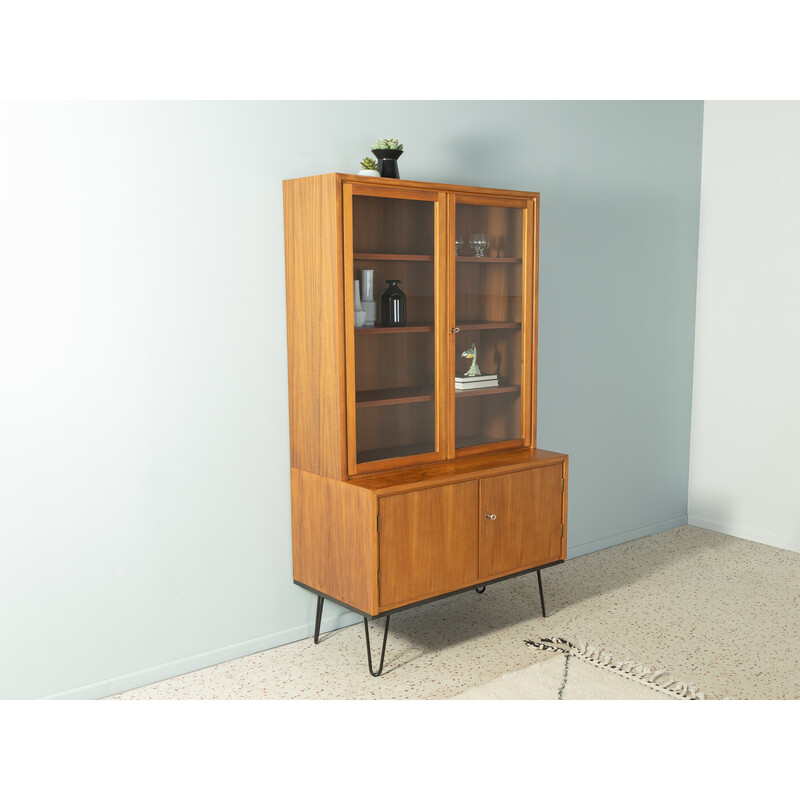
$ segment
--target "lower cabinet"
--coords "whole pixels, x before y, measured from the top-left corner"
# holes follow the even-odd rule
[[[380,523],[378,538],[379,562],[379,601],[382,611],[403,606],[487,581],[562,560],[564,475],[561,464],[546,466],[381,497],[378,503]]]
[[[393,610],[564,560],[566,556],[566,487],[568,456],[535,449],[466,459],[459,462],[393,471],[341,481],[292,468],[292,511],[294,579],[297,584],[372,618]]]

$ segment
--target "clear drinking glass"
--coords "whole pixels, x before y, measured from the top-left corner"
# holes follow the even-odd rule
[[[485,255],[485,251],[489,245],[489,241],[486,235],[482,233],[475,233],[470,238],[470,244],[474,252],[477,257],[482,257]]]
[[[457,235],[455,241],[455,252],[457,256],[461,254],[461,248],[463,247],[464,241],[463,236]]]

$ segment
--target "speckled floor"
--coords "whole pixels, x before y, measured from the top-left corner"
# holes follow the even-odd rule
[[[373,679],[367,670],[363,623],[323,634],[318,645],[310,638],[120,694],[111,699],[444,699],[549,656],[524,645],[524,639],[539,636],[559,636],[605,646],[615,657],[662,668],[710,695],[735,699],[800,699],[800,554],[689,526],[685,526],[570,560],[542,573],[548,617],[541,618],[536,573],[489,586],[481,596],[472,591],[398,614],[391,618],[384,675]],[[372,642],[377,661],[384,622],[370,622]]]

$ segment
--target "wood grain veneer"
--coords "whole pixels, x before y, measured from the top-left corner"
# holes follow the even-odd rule
[[[536,449],[536,391],[539,195],[535,193],[331,173],[284,182],[293,563],[294,581],[371,616],[566,558],[567,455]],[[352,286],[359,269],[374,269],[376,303],[388,279],[400,279],[410,305],[406,329],[354,329]],[[453,390],[455,373],[467,370],[459,354],[476,340],[482,372],[498,371],[502,386],[458,395]],[[492,242],[487,256],[455,255],[454,238],[485,231]],[[497,520],[485,520],[489,508]]]
[[[345,476],[345,411],[343,402],[345,373],[343,330],[340,310],[343,296],[341,213],[338,182],[334,174],[284,182],[284,215],[285,233],[290,444],[291,466],[337,479]]]
[[[512,450],[497,452],[418,466],[385,471],[371,475],[356,476],[349,480],[349,484],[371,490],[383,495],[439,485],[461,480],[466,480],[543,466],[566,464],[567,456],[563,454],[539,449],[534,450],[518,447]]]
[[[380,602],[382,611],[475,584],[478,578],[477,530],[478,482],[473,480],[381,498],[379,505],[381,523],[380,540]]]
[[[412,189],[431,190],[450,193],[469,193],[463,202],[470,202],[470,198],[485,195],[489,195],[499,198],[501,204],[513,198],[527,200],[533,197],[538,197],[539,193],[525,191],[460,185],[445,183],[414,181],[414,180],[381,178],[344,173],[331,173],[320,177],[334,177],[341,181],[359,185],[361,193],[369,193],[382,196],[388,188],[390,192],[400,189],[407,190]],[[297,180],[307,180],[305,177]]]
[[[562,465],[553,465],[485,478],[480,481],[480,578],[488,580],[524,569],[560,560],[561,554],[562,492]]]
[[[325,594],[372,615],[378,613],[377,580],[377,505],[375,495],[356,486],[293,468],[291,472],[291,488],[294,579]]]

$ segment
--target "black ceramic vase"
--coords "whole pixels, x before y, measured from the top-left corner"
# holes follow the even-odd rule
[[[380,323],[382,327],[401,327],[406,325],[406,296],[399,286],[400,280],[387,280],[388,287],[382,294],[380,300]]]
[[[392,149],[376,149],[371,151],[375,155],[378,160],[378,167],[381,177],[400,179],[397,161],[404,151]]]

